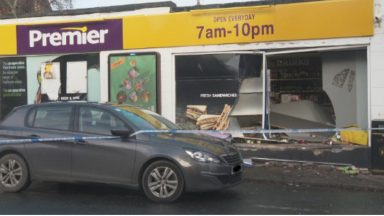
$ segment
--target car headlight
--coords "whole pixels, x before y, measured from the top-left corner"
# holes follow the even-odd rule
[[[190,150],[185,150],[185,151],[189,156],[195,160],[200,161],[198,162],[213,163],[220,163],[220,160],[215,156],[206,152]]]

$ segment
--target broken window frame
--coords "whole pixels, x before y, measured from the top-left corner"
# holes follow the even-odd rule
[[[369,108],[371,103],[370,90],[371,82],[369,78],[371,75],[371,71],[369,61],[370,63],[370,48],[369,43],[365,45],[356,45],[336,46],[328,47],[308,48],[284,49],[277,51],[270,51],[266,50],[264,53],[265,61],[263,64],[265,70],[264,72],[266,79],[265,83],[270,87],[270,79],[268,70],[268,66],[266,61],[268,57],[289,54],[297,54],[313,52],[339,51],[351,51],[359,49],[366,49],[367,63],[367,105],[368,109],[367,110],[367,124],[370,125],[371,119],[371,111]],[[270,102],[270,98],[266,98],[266,112],[269,113],[271,108],[269,106]],[[371,147],[371,130],[368,130],[368,146]],[[267,122],[269,119],[269,115],[267,114],[265,118]],[[265,89],[268,90],[267,97],[269,97],[270,89]],[[267,129],[271,129],[269,124]]]
[[[261,73],[263,85],[262,104],[263,111],[262,112],[262,121],[261,121],[263,130],[267,128],[265,126],[266,120],[265,118],[267,109],[266,108],[266,99],[267,101],[266,94],[266,78],[265,80],[266,74],[266,58],[265,51],[222,51],[218,52],[203,52],[183,53],[174,53],[173,56],[173,67],[176,75],[176,57],[179,56],[183,56],[204,55],[210,55],[231,54],[235,54],[239,55],[244,54],[248,54],[261,55],[262,57]],[[176,103],[175,106],[176,108]]]

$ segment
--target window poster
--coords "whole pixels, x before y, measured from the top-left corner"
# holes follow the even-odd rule
[[[157,61],[156,54],[118,54],[109,56],[109,67],[110,97],[109,101],[113,103],[133,105],[154,111],[157,109]]]
[[[66,75],[67,79],[66,88],[67,94],[85,93],[86,95],[87,91],[87,62],[85,61],[77,61],[73,62],[67,62],[67,73]]]
[[[40,74],[41,80],[41,93],[43,94],[47,94],[50,101],[51,100],[57,100],[59,95],[59,90],[61,85],[60,78],[60,63],[56,62],[55,63],[50,62],[41,64],[41,76]]]
[[[11,111],[14,107],[27,104],[27,89],[26,66],[26,57],[15,57],[13,58],[4,58],[0,59],[0,64],[1,84],[0,82],[1,90],[1,97],[0,101],[1,107],[1,113],[0,115],[2,119]]]

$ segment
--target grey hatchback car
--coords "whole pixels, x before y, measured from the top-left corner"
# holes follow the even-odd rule
[[[109,104],[78,102],[80,103],[50,103],[35,105],[27,105],[15,108],[0,125],[0,139],[23,139],[30,138],[31,142],[4,143],[0,145],[0,190],[7,192],[17,192],[26,188],[32,180],[66,182],[94,182],[129,186],[142,189],[146,196],[153,201],[168,202],[178,199],[184,191],[198,191],[215,190],[236,185],[242,181],[242,159],[238,151],[227,141],[208,135],[196,133],[187,134],[174,132],[180,128],[168,120],[153,112],[135,107]],[[162,133],[150,132],[142,133],[143,130],[170,130]],[[72,136],[76,139],[64,139]]]

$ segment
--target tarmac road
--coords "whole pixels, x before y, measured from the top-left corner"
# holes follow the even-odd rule
[[[341,190],[333,188],[304,186],[263,183],[258,183],[246,180],[244,183],[234,188],[216,192],[202,193],[193,193],[185,194],[178,202],[169,204],[158,204],[147,200],[141,192],[133,190],[104,185],[80,184],[34,183],[25,191],[17,194],[0,193],[0,214],[384,214],[384,194],[380,192],[368,192]]]

